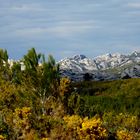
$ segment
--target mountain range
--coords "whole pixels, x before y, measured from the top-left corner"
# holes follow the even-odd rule
[[[112,54],[106,54],[92,58],[88,58],[84,55],[76,55],[72,57],[69,58],[65,58],[58,62],[60,66],[60,70],[61,76],[66,76],[70,78],[71,80],[75,81],[79,81],[84,80],[84,75],[88,73],[89,74],[92,80],[112,80],[119,79],[132,78],[136,78],[140,77],[140,52],[136,51],[130,54],[126,55],[118,53]]]

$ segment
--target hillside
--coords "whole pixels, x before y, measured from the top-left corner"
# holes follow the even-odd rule
[[[85,82],[74,83],[73,85],[76,89],[79,94],[85,99],[86,99],[86,105],[90,108],[88,108],[90,111],[89,115],[92,115],[98,113],[108,112],[114,110],[112,111],[120,113],[123,112],[128,112],[133,114],[140,115],[140,79],[128,79],[126,80],[107,81],[98,82],[100,81],[87,82],[89,81]]]

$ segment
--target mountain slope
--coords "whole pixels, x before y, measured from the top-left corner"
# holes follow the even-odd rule
[[[63,76],[67,76],[71,78],[73,80],[82,80],[85,73],[90,73],[94,80],[109,80],[130,77],[140,77],[140,52],[136,52],[136,51],[132,53],[128,55],[123,55],[118,53],[114,54],[108,54],[102,55],[92,59],[85,57],[87,56],[81,55],[75,55],[74,57],[62,59],[59,63],[62,77]]]

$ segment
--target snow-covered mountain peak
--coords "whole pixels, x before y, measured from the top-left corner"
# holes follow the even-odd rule
[[[125,69],[131,67],[135,65],[139,65],[140,61],[140,52],[136,51],[128,55],[124,55],[119,53],[110,54],[110,53],[98,56],[92,59],[88,58],[84,55],[76,55],[70,58],[66,58],[62,60],[59,62],[60,66],[60,69],[63,75],[70,77],[73,79],[77,79],[78,76],[81,80],[81,78],[84,73],[90,73],[96,77],[93,78],[98,79],[114,79],[118,78],[118,74],[122,73],[122,71],[118,72],[118,70],[124,70],[125,67]],[[139,71],[139,67],[134,67],[131,71],[131,73],[134,73],[134,75],[140,75],[138,71]],[[117,73],[116,73],[112,75],[112,72],[107,73],[105,72],[109,70],[110,72],[111,70],[114,71],[114,69]],[[124,74],[126,73],[122,74],[122,77],[125,75],[127,74]],[[137,69],[136,73],[135,70],[135,69]],[[130,72],[129,69],[128,72]],[[119,77],[121,77],[120,75]]]
[[[124,56],[126,56],[119,53],[114,53],[113,55],[112,53],[112,57],[114,57],[118,58]]]
[[[112,54],[108,53],[106,54],[105,54],[98,56],[93,59],[97,60],[98,59],[103,60],[107,60],[111,58],[112,58]]]
[[[136,57],[140,57],[140,51],[135,51],[131,53],[130,56]]]
[[[106,53],[108,54],[101,55],[94,58],[95,60],[99,60],[106,61],[116,58],[119,58],[124,57],[126,56],[119,53],[113,53],[115,54]]]
[[[86,58],[88,58],[84,55],[80,54],[81,55],[76,55],[72,58],[75,60],[80,61],[78,60],[82,60]]]

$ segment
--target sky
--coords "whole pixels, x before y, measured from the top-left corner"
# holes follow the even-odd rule
[[[66,57],[71,57],[77,54],[83,54],[91,58],[107,53],[113,53],[118,52],[123,54],[132,52],[136,50],[140,51],[140,0],[0,0],[0,48],[8,50],[10,58],[14,59],[18,59],[22,58],[24,54],[26,54],[29,49],[33,47],[37,50],[38,53],[42,53],[48,56],[48,54],[52,54],[56,60],[59,60]]]

